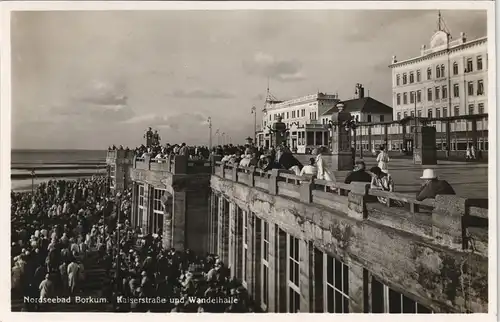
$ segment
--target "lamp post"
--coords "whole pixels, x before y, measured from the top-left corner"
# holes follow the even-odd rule
[[[254,114],[254,140],[255,144],[257,142],[256,125],[256,121],[257,115],[256,108],[254,105],[251,110],[251,113]]]
[[[215,134],[217,137],[217,144],[219,147],[221,143],[220,140],[220,132],[218,128],[215,133]]]
[[[413,149],[414,151],[416,147],[417,149],[417,123],[418,118],[417,109],[417,92],[415,91],[413,95],[414,97],[414,136]]]
[[[121,195],[119,191],[116,196],[116,200],[117,222],[116,226],[117,226],[116,232],[117,234],[117,247],[116,266],[116,281],[119,282],[120,270],[120,241],[120,228],[119,226],[121,214]]]
[[[222,132],[221,137],[222,135],[222,145],[225,145],[225,132]]]
[[[34,183],[35,173],[35,169],[33,168],[31,172],[32,182],[32,198],[34,198]]]
[[[213,149],[212,148],[212,122],[211,117],[208,117],[207,122],[208,122],[209,132],[209,150]]]

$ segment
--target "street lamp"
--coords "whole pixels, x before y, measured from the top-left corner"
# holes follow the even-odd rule
[[[256,127],[256,123],[257,115],[256,108],[254,105],[251,110],[251,113],[254,114],[254,141],[256,144],[257,140]]]
[[[215,134],[217,137],[217,145],[219,146],[221,145],[220,138],[220,132],[218,128],[215,133]]]
[[[121,213],[121,194],[119,191],[116,195],[116,204],[117,210],[116,208],[117,214],[117,224],[116,222],[117,230],[116,228],[117,236],[117,247],[116,266],[116,279],[117,283],[119,283],[120,269],[120,243],[120,226],[119,228]]]
[[[225,132],[222,132],[221,137],[222,135],[222,145],[225,145],[226,141],[225,143]]]
[[[209,150],[213,149],[212,148],[212,122],[211,117],[208,117],[207,122],[208,122],[209,130]]]
[[[32,197],[34,200],[34,183],[35,173],[35,169],[33,168],[31,172],[32,182]]]

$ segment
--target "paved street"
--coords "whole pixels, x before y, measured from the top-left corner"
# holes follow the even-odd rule
[[[422,182],[419,178],[422,174],[423,168],[432,168],[436,170],[440,178],[448,181],[456,191],[457,195],[470,198],[485,198],[488,194],[488,165],[480,163],[473,163],[446,161],[438,161],[438,165],[434,166],[426,166],[414,165],[411,159],[392,159],[389,163],[389,171],[394,180],[396,192],[407,193],[413,195],[417,192]],[[364,158],[368,169],[376,165],[376,159],[372,157]],[[348,172],[336,172],[337,181],[343,180]],[[300,156],[299,160],[304,163],[310,156]],[[324,157],[327,162],[329,162],[328,157]]]

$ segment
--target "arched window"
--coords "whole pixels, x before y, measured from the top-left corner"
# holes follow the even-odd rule
[[[421,80],[421,74],[420,70],[417,70],[416,75],[417,80],[415,81],[420,82]]]
[[[427,78],[428,80],[431,79],[432,75],[432,70],[433,69],[429,68],[427,70]]]
[[[401,95],[399,92],[397,95],[397,105],[401,105]]]
[[[399,86],[400,84],[400,77],[399,73],[396,77],[396,85]]]
[[[458,75],[458,64],[459,63],[455,62],[453,64],[453,73],[454,75]]]
[[[443,63],[440,68],[441,70],[441,77],[445,77],[445,67]]]
[[[403,75],[403,85],[406,85],[407,83],[407,75],[405,72]]]
[[[436,78],[440,78],[441,76],[440,70],[439,66],[436,66]]]
[[[410,77],[409,81],[411,83],[409,84],[414,83],[414,74],[415,73],[411,72],[410,73],[409,79]]]

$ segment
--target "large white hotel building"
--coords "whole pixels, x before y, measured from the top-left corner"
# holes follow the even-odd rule
[[[397,120],[414,115],[416,110],[417,116],[437,118],[442,117],[487,113],[487,72],[488,66],[487,43],[487,37],[467,41],[465,33],[461,33],[459,39],[453,40],[450,33],[440,29],[432,37],[428,49],[424,44],[421,48],[419,56],[399,61],[393,56],[390,67],[392,71],[393,107],[393,118]]]

